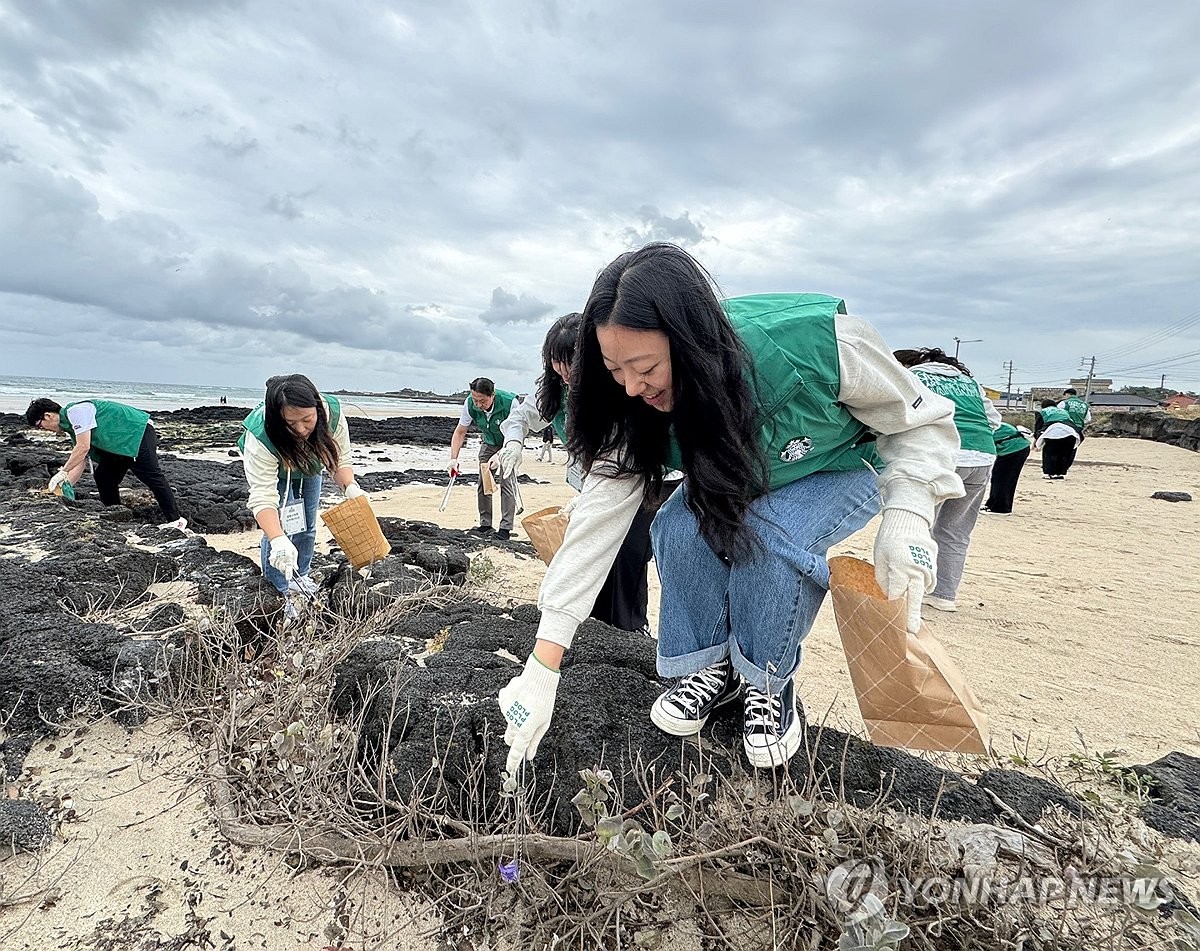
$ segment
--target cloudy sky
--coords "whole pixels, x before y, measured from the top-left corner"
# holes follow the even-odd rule
[[[1004,382],[1003,362],[1015,362],[1014,386],[1059,381],[1096,354],[1098,375],[1200,389],[1200,6],[1191,0],[975,3],[919,2],[562,2],[246,0],[0,0],[0,373],[256,386],[273,372],[306,371],[323,387],[458,389],[479,373],[520,390],[534,378],[542,332],[558,314],[581,308],[597,270],[623,250],[655,238],[680,242],[709,267],[727,294],[809,289],[842,296],[896,347],[962,344],[961,355],[986,382]]]

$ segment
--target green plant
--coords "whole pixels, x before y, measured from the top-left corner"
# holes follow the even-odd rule
[[[595,829],[597,838],[607,849],[630,859],[638,876],[646,880],[654,878],[661,862],[672,854],[674,847],[670,834],[664,830],[647,831],[637,820],[610,814],[609,805],[613,798],[613,776],[610,770],[597,768],[580,771],[585,786],[571,799],[585,825]],[[667,811],[667,819],[677,819],[682,816],[684,809],[680,803],[674,803]]]

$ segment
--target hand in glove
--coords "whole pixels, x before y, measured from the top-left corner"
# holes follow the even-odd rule
[[[489,462],[490,467],[504,480],[518,475],[522,460],[523,444],[516,440],[510,440],[504,446]]]
[[[285,535],[280,535],[269,542],[269,564],[289,580],[295,575],[298,569],[298,552],[292,541]]]
[[[345,499],[348,500],[362,496],[366,494],[356,482],[352,480],[343,489]]]
[[[887,598],[893,600],[907,596],[907,628],[910,633],[918,633],[921,625],[921,605],[923,596],[935,587],[936,575],[937,546],[931,537],[929,525],[923,517],[911,512],[895,509],[885,509],[877,536],[874,551],[876,580]]]
[[[67,472],[59,469],[49,481],[48,488],[49,492],[54,492],[65,483],[70,484]]]
[[[560,677],[560,673],[547,667],[531,653],[522,672],[500,691],[498,697],[499,706],[508,723],[504,738],[510,749],[506,768],[509,776],[517,776],[522,761],[533,759],[551,721]]]
[[[447,469],[449,477],[455,477],[459,476],[461,471],[458,458],[451,458],[448,463]]]

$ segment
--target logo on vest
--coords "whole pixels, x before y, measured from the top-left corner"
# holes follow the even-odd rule
[[[781,461],[786,462],[795,462],[805,457],[813,449],[813,442],[809,436],[795,438],[789,441],[781,452],[780,457]]]

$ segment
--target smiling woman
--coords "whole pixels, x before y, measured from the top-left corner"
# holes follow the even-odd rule
[[[268,379],[265,401],[246,417],[239,441],[250,491],[248,503],[264,536],[260,546],[263,575],[282,594],[312,595],[316,588],[308,576],[313,554],[323,469],[330,471],[348,499],[364,494],[355,481],[350,461],[349,429],[337,398],[319,393],[308,377],[296,373]]]
[[[685,251],[673,245],[653,244],[619,257],[600,272],[585,306],[571,374],[568,414],[569,447],[588,473],[561,546],[549,567],[538,599],[542,612],[537,641],[523,672],[500,692],[499,703],[509,722],[509,773],[534,754],[552,716],[561,660],[638,510],[660,491],[666,471],[678,468],[686,478],[654,517],[651,533],[662,587],[658,649],[658,673],[683,679],[654,702],[650,719],[674,736],[698,733],[715,707],[744,696],[744,750],[751,765],[771,768],[796,754],[803,733],[792,686],[802,647],[829,585],[826,551],[884,511],[875,549],[876,577],[889,598],[908,598],[908,628],[919,630],[921,598],[933,583],[934,547],[929,530],[936,504],[964,492],[954,467],[958,441],[951,402],[936,395],[900,366],[872,326],[847,314],[841,299],[818,294],[784,293],[719,300],[712,279]]]

